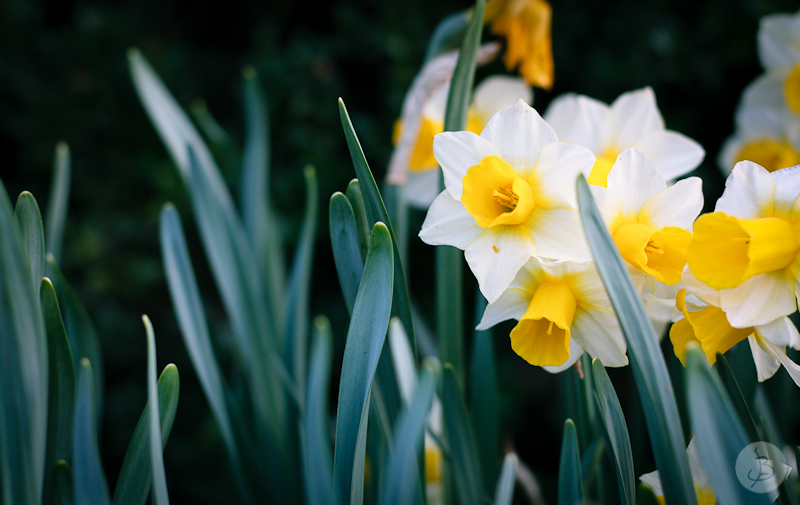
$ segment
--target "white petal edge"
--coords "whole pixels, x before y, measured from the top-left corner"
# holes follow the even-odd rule
[[[699,143],[680,133],[668,130],[652,131],[644,135],[632,146],[642,152],[647,158],[651,160],[661,175],[666,180],[673,180],[690,172],[699,166],[705,156],[705,151]]]
[[[612,103],[611,107],[615,123],[615,132],[612,141],[620,149],[631,147],[645,134],[653,131],[664,130],[664,121],[658,109],[654,92],[649,86],[641,89],[622,94]]]
[[[573,366],[577,360],[581,357],[584,351],[580,344],[575,339],[571,339],[569,346],[569,357],[562,365],[554,366],[542,366],[541,368],[550,373],[553,374],[559,373]]]
[[[522,78],[503,75],[494,75],[485,79],[476,87],[473,98],[473,109],[486,122],[499,111],[507,107],[512,106],[521,100],[530,105],[533,101],[533,91]]]
[[[618,156],[608,175],[606,187],[620,196],[622,200],[622,215],[636,219],[644,206],[651,197],[666,190],[667,186],[665,181],[653,164],[644,154],[635,149],[626,149]]]
[[[628,359],[626,355],[626,345],[614,311],[595,308],[587,310],[577,310],[571,327],[572,337],[593,357],[598,357],[605,367],[620,367],[628,364]]]
[[[793,65],[800,61],[800,19],[797,14],[782,13],[763,17],[760,22],[757,38],[757,44],[759,59],[766,69],[778,68]]]
[[[542,150],[546,145],[558,141],[556,134],[553,130],[540,116],[536,110],[520,100],[518,103],[499,112],[491,118],[481,133],[481,137],[496,147],[504,160],[510,164],[519,173],[524,175],[536,165]]]
[[[762,382],[772,377],[780,367],[780,362],[770,354],[761,348],[755,335],[749,335],[748,340],[756,368],[758,381]]]
[[[639,222],[647,224],[657,229],[672,225],[692,232],[694,222],[702,210],[704,202],[702,190],[702,180],[697,177],[691,177],[680,181],[663,191],[655,195],[646,202],[639,215]]]
[[[792,346],[796,344],[800,338],[797,329],[788,317],[781,317],[769,323],[755,327],[760,336],[777,346]]]
[[[409,172],[407,181],[402,189],[404,197],[410,206],[421,209],[428,209],[437,196],[440,194],[439,185],[440,172],[438,166],[430,170]]]
[[[592,169],[596,160],[594,155],[584,147],[566,142],[558,142],[547,145],[542,149],[540,158],[533,169],[527,175],[534,195],[535,205],[551,208],[577,208],[576,179],[579,174],[583,174],[587,178]]]
[[[459,132],[444,132],[434,136],[433,149],[435,158],[442,168],[447,191],[456,199],[460,201],[463,190],[462,180],[469,168],[476,165],[487,156],[500,156],[500,153],[496,147],[475,133],[465,131]]]
[[[768,354],[779,361],[781,363],[795,383],[800,387],[800,365],[789,359],[784,348],[771,343],[767,339],[758,338],[756,335],[756,340],[759,347]]]
[[[567,141],[587,148],[597,156],[601,155],[610,144],[614,121],[611,109],[607,104],[583,95],[565,94],[554,100],[549,106],[544,118],[554,129],[560,141]]]
[[[792,167],[782,168],[771,173],[773,181],[773,206],[774,216],[787,219],[791,218],[793,207],[800,193],[800,165]]]
[[[578,211],[573,209],[553,209],[535,208],[525,225],[529,232],[535,248],[533,253],[537,256],[554,259],[574,261],[580,262],[593,260],[591,254],[579,216]]]
[[[468,212],[462,203],[454,199],[447,191],[443,191],[433,202],[430,207],[421,228],[419,235],[424,242],[430,245],[450,245],[463,250],[475,241],[483,233],[484,229],[478,226],[474,219]]]
[[[717,202],[715,208],[716,212],[724,212],[729,215],[741,218],[757,218],[771,216],[773,212],[773,180],[769,172],[759,165],[750,161],[741,161],[736,164],[726,182],[724,192]]]
[[[493,303],[489,304],[486,308],[480,322],[476,328],[478,330],[486,330],[499,323],[509,319],[515,319],[519,320],[524,314],[532,298],[532,292],[517,288],[509,288]]]
[[[477,280],[481,291],[489,303],[494,303],[508,287],[514,279],[517,273],[533,254],[534,248],[529,235],[522,225],[515,226],[498,226],[487,229],[465,250],[465,258]]]
[[[787,316],[797,310],[797,305],[794,290],[794,280],[785,270],[781,270],[753,276],[736,288],[720,290],[721,309],[725,312],[731,326],[738,328],[746,328],[752,326],[767,324],[780,317]]]

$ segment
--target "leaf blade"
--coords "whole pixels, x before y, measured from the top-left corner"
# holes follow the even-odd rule
[[[108,487],[99,454],[92,384],[92,370],[89,360],[82,358],[80,364],[81,368],[78,374],[76,400],[73,424],[73,451],[72,460],[74,495],[74,503],[79,504],[90,503],[100,505],[110,504]]]

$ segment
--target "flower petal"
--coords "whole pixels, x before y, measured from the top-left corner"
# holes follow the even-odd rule
[[[796,64],[800,59],[800,18],[795,14],[782,13],[763,17],[761,20],[758,32],[758,53],[761,63],[768,69],[783,67]]]
[[[713,493],[713,489],[707,469],[695,444],[695,439],[692,438],[686,450],[686,456],[689,464],[690,474],[693,482],[702,491],[706,493],[711,492]]]
[[[682,277],[682,282],[687,291],[695,296],[705,304],[712,305],[717,307],[721,307],[720,295],[720,291],[713,288],[703,283],[694,276],[687,263],[683,270]]]
[[[580,344],[572,338],[569,345],[569,358],[562,365],[556,366],[542,366],[541,368],[550,373],[559,373],[573,366],[577,360],[581,357],[584,351]]]
[[[616,131],[612,141],[615,146],[622,149],[634,146],[639,139],[645,134],[653,131],[664,130],[664,122],[656,104],[656,100],[652,88],[647,87],[642,89],[629,92],[622,94],[612,103],[611,107],[614,118]]]
[[[493,303],[489,304],[486,308],[480,322],[476,328],[478,330],[485,330],[490,328],[500,322],[510,319],[515,319],[519,320],[524,314],[531,300],[532,292],[517,288],[509,288]]]
[[[587,148],[566,142],[556,142],[543,147],[538,161],[527,177],[535,198],[535,205],[551,208],[558,207],[577,208],[576,181],[578,174],[583,173],[587,178],[595,163],[595,156]]]
[[[535,207],[525,225],[535,246],[533,254],[541,257],[573,261],[588,261],[592,259],[577,210],[560,208],[550,209]]]
[[[793,208],[797,199],[800,194],[800,165],[792,167],[784,168],[775,171],[771,173],[773,181],[773,202],[774,214],[776,217],[791,218]]]
[[[499,151],[502,158],[511,165],[524,177],[536,164],[544,147],[548,144],[559,141],[556,135],[550,126],[543,120],[535,109],[521,101],[516,104],[501,111],[491,118],[481,134],[482,138],[495,146]]]
[[[677,132],[666,130],[651,131],[644,135],[632,146],[642,152],[655,166],[665,180],[673,180],[692,171],[701,163],[705,156],[705,152],[700,144],[688,137]]]
[[[773,344],[779,346],[793,346],[800,340],[800,336],[797,329],[788,317],[781,317],[773,321],[764,325],[760,325],[755,328],[759,335]]]
[[[622,200],[622,212],[623,216],[638,217],[643,207],[651,197],[667,189],[666,183],[653,164],[642,153],[635,149],[627,149],[620,154],[608,175],[606,187],[620,196]]]
[[[433,149],[435,158],[443,169],[445,185],[448,191],[456,200],[460,200],[463,191],[462,180],[468,169],[476,165],[487,156],[500,156],[500,153],[494,145],[474,133],[466,131],[459,132],[446,132],[438,134],[434,137]]]
[[[690,231],[694,221],[702,210],[704,202],[702,190],[702,180],[696,176],[676,182],[676,184],[657,194],[648,200],[643,207],[639,215],[639,222],[659,229],[668,226],[675,226]]]
[[[758,381],[762,382],[772,377],[780,367],[780,362],[773,356],[760,347],[755,334],[748,337],[748,341],[753,357],[757,372]]]
[[[554,100],[549,106],[544,118],[552,127],[560,140],[574,143],[585,147],[597,156],[601,155],[610,143],[610,138],[613,128],[613,115],[609,106],[599,101],[583,95],[570,94],[562,95]]]
[[[476,87],[473,98],[474,111],[486,122],[493,116],[504,108],[512,106],[521,100],[530,105],[533,100],[533,92],[522,78],[502,75],[495,75],[485,79]]]
[[[761,349],[776,359],[781,363],[795,383],[800,387],[800,366],[788,358],[784,347],[778,346],[765,339],[756,337],[756,340]]]
[[[530,236],[523,225],[516,226],[498,226],[487,229],[465,250],[465,258],[477,280],[481,291],[490,303],[494,303],[514,279],[517,273],[533,254],[535,249]]]
[[[440,171],[436,169],[416,172],[409,172],[407,181],[402,190],[406,201],[412,206],[416,208],[425,209],[429,208],[432,203],[440,193],[439,186]]]
[[[729,215],[741,218],[756,218],[772,216],[773,210],[773,179],[766,169],[750,161],[741,161],[734,166],[731,174],[726,181],[726,188],[716,204],[715,211],[724,212]]]
[[[645,474],[639,477],[640,481],[649,487],[650,487],[656,497],[662,496],[663,498],[664,494],[660,478],[659,470]]]
[[[464,250],[478,238],[484,230],[477,225],[474,218],[469,214],[463,204],[451,196],[447,191],[443,191],[433,202],[430,207],[421,228],[419,235],[424,242],[430,245],[450,245]]]
[[[617,367],[628,365],[628,359],[626,355],[626,345],[618,323],[616,315],[613,311],[596,308],[586,310],[580,309],[576,311],[571,328],[573,339],[579,342],[586,352],[592,356],[600,359],[604,366]]]
[[[725,289],[720,291],[721,308],[726,314],[731,326],[738,328],[744,328],[757,325],[764,325],[782,316],[787,316],[797,309],[796,299],[794,293],[794,280],[784,269],[754,276],[746,280],[738,287],[731,289]]]
[[[608,189],[608,188],[590,184],[589,188],[596,205],[607,228],[609,228],[616,219],[622,215],[622,198],[615,192]]]

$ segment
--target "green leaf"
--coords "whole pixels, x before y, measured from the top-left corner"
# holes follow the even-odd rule
[[[445,131],[460,131],[466,129],[468,108],[473,89],[477,54],[480,44],[484,18],[485,0],[476,0],[461,46],[457,63],[454,72],[448,96],[445,118]]]
[[[232,138],[219,123],[214,117],[205,101],[201,98],[196,98],[191,102],[189,110],[192,116],[202,132],[209,141],[212,152],[221,162],[223,170],[229,174],[236,171],[241,164],[241,160],[238,147]]]
[[[55,477],[57,497],[55,503],[58,505],[72,505],[74,502],[73,478],[72,471],[69,465],[66,461],[61,460],[56,463],[55,468]]]
[[[605,226],[594,202],[584,177],[579,175],[577,185],[577,194],[583,226],[599,272],[614,308],[627,341],[632,370],[643,408],[653,453],[664,485],[666,502],[676,505],[696,505],[696,498],[685,454],[684,438],[673,390],[662,353],[652,327],[616,247]]]
[[[494,505],[511,505],[513,499],[517,467],[519,463],[516,454],[509,453],[505,456],[495,492]]]
[[[452,365],[444,364],[442,406],[446,444],[449,450],[450,458],[449,464],[452,471],[453,483],[457,493],[459,503],[480,503],[484,498],[484,487],[478,455],[475,433],[463,397],[459,380]]]
[[[739,504],[767,504],[771,502],[767,494],[754,493],[741,484],[737,477],[735,465],[740,452],[750,443],[734,409],[718,378],[710,371],[706,357],[697,344],[690,343],[687,347],[686,359],[687,369],[686,377],[689,411],[694,439],[711,481],[718,503],[734,505]]]
[[[437,26],[429,42],[425,58],[426,62],[448,51],[458,48],[469,25],[470,18],[468,10],[466,10],[451,15],[443,19]]]
[[[45,242],[47,251],[52,254],[56,262],[60,261],[63,237],[67,213],[71,180],[71,163],[69,145],[65,142],[60,142],[56,145],[53,175],[49,200],[46,212],[45,229]]]
[[[352,315],[353,307],[364,267],[359,242],[358,225],[350,202],[344,194],[337,192],[331,196],[329,211],[329,224],[332,249],[338,277],[348,312]]]
[[[382,480],[383,484],[381,504],[410,504],[423,502],[424,482],[420,482],[420,473],[418,467],[418,456],[423,453],[425,425],[437,385],[440,366],[437,360],[425,362],[419,381],[419,385],[409,406],[401,414],[394,435],[393,450],[388,463],[385,467]]]
[[[3,503],[26,505],[40,503],[43,483],[47,428],[47,413],[48,363],[47,346],[38,296],[39,284],[34,288],[28,258],[12,214],[11,205],[4,187],[0,183],[0,388],[3,400],[0,404],[0,470],[2,474]]]
[[[78,374],[73,426],[73,452],[72,459],[74,494],[74,503],[81,504],[106,505],[110,503],[108,487],[100,458],[97,436],[96,418],[94,407],[92,369],[88,359],[82,357]]]
[[[742,423],[748,438],[751,443],[764,439],[759,434],[758,428],[733,372],[726,358],[721,353],[717,353],[717,372],[737,412],[739,418]]]
[[[104,389],[102,352],[95,328],[82,303],[60,270],[52,254],[48,254],[47,259],[49,272],[52,276],[52,280],[60,301],[63,319],[73,356],[75,370],[79,369],[81,358],[86,357],[92,364],[95,395],[95,406],[98,419],[98,425],[101,425],[102,413],[102,397]]]
[[[40,211],[36,200],[31,193],[24,191],[18,198],[14,213],[14,218],[21,233],[23,247],[27,255],[34,292],[38,292],[44,274],[45,262],[45,249],[43,223]]]
[[[144,505],[149,492],[152,476],[152,465],[150,457],[151,451],[149,438],[150,424],[149,399],[129,443],[117,483],[113,499],[113,505]],[[166,444],[171,432],[177,409],[179,397],[180,383],[178,369],[173,363],[163,369],[157,383],[158,410],[160,422],[160,430],[163,448]]]
[[[574,505],[581,502],[583,495],[583,490],[581,472],[581,463],[579,450],[577,432],[574,424],[571,419],[567,419],[564,426],[559,467],[558,494],[558,505]]]
[[[146,331],[148,363],[147,368],[148,397],[149,417],[148,422],[150,463],[151,461],[153,488],[153,504],[158,505],[169,505],[169,501],[166,480],[163,457],[162,426],[160,411],[160,400],[157,387],[157,379],[156,346],[153,328],[148,316],[143,314],[142,318]]]
[[[40,299],[41,309],[43,314],[48,345],[49,371],[47,446],[45,463],[43,503],[52,503],[57,495],[56,470],[58,461],[69,459],[71,455],[71,438],[76,386],[76,376],[73,358],[68,339],[59,308],[54,288],[49,279],[45,278],[41,281]]]
[[[411,311],[411,304],[403,267],[397,243],[389,217],[379,191],[347,112],[344,103],[340,97],[339,102],[340,117],[351,157],[359,183],[359,187],[363,196],[365,211],[367,217],[368,225],[373,225],[378,222],[383,222],[388,229],[392,239],[394,254],[394,297],[393,314],[400,317],[407,331],[416,356],[416,342]],[[358,209],[354,208],[356,215],[358,220]]]
[[[484,483],[490,483],[495,481],[499,470],[500,440],[500,434],[498,422],[498,415],[500,408],[498,403],[497,380],[494,345],[492,330],[474,330],[471,362],[469,371],[470,375],[470,409],[476,432],[481,434],[477,441]],[[484,312],[487,302],[480,293],[476,291],[475,325],[477,325]]]
[[[334,480],[338,488],[343,504],[351,502],[351,486],[357,490],[363,492],[363,472],[366,430],[360,431],[361,426],[366,424],[371,387],[386,336],[392,302],[394,260],[392,242],[389,231],[383,223],[377,223],[373,228],[370,241],[370,247],[364,271],[356,299],[345,346],[338,398],[334,468]],[[360,488],[356,483],[361,480]]]
[[[636,481],[630,439],[624,415],[614,387],[603,364],[595,357],[592,361],[592,370],[596,395],[606,430],[613,450],[620,486],[620,494],[623,500],[622,504],[634,505],[636,500]]]
[[[357,224],[358,236],[362,254],[362,263],[365,260],[369,245],[370,225],[368,222],[363,194],[358,179],[352,179],[347,187],[345,194],[352,207],[355,218]]]
[[[336,505],[339,495],[334,489],[333,476],[333,469],[328,424],[328,396],[333,348],[333,338],[328,320],[320,315],[314,322],[314,332],[309,369],[308,386],[306,393],[304,413],[301,420],[302,426],[301,434],[306,498],[308,505]]]

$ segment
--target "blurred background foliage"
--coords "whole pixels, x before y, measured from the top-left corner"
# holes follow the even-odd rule
[[[471,6],[464,0],[338,0],[331,2],[229,2],[162,0],[83,1],[3,0],[0,9],[0,176],[13,199],[23,190],[32,191],[42,206],[47,206],[54,147],[62,139],[70,144],[73,160],[73,178],[62,265],[98,327],[106,363],[107,383],[101,445],[108,476],[117,476],[128,441],[146,399],[145,374],[146,349],[139,317],[147,312],[155,325],[161,363],[175,362],[183,372],[181,401],[165,459],[170,491],[176,503],[221,503],[234,491],[219,438],[179,334],[163,274],[158,241],[158,216],[163,202],[174,201],[184,218],[217,344],[225,357],[227,327],[191,221],[189,202],[178,175],[137,98],[127,70],[126,49],[138,46],[185,109],[204,104],[237,145],[242,143],[241,70],[246,64],[256,67],[269,103],[272,145],[272,200],[281,220],[288,254],[293,246],[304,202],[303,165],[316,165],[324,215],[330,193],[343,189],[354,174],[340,126],[336,98],[343,97],[377,179],[382,178],[391,150],[391,131],[407,88],[421,66],[430,34],[444,16]],[[789,0],[657,0],[651,1],[553,0],[553,45],[557,77],[552,92],[535,91],[534,107],[543,112],[552,97],[565,92],[583,93],[609,103],[623,92],[652,85],[667,126],[700,141],[708,154],[697,172],[704,180],[707,211],[721,193],[724,181],[715,164],[722,141],[733,131],[733,115],[741,90],[760,72],[755,40],[759,17],[776,12],[793,12],[798,4]],[[507,345],[507,327],[500,326],[496,333],[504,438],[541,477],[546,499],[553,501],[561,427],[570,402],[563,400],[564,382],[521,361]],[[336,363],[340,363],[347,318],[334,271],[326,225],[320,227],[315,262],[311,314],[325,313],[332,321],[337,341]],[[413,238],[409,265],[411,289],[423,307],[432,307],[433,249]],[[221,152],[217,158],[230,185],[238,184],[239,169],[230,153]],[[633,389],[619,392],[627,412],[640,410]],[[498,61],[478,70],[478,78],[505,70]],[[787,392],[794,387],[782,371],[773,379]],[[610,371],[615,383],[630,377],[627,369]],[[425,215],[413,211],[409,229],[416,230]],[[637,423],[629,420],[633,442],[637,446]],[[466,285],[465,302],[472,303],[474,287]],[[639,423],[639,444],[645,452],[644,427]]]

